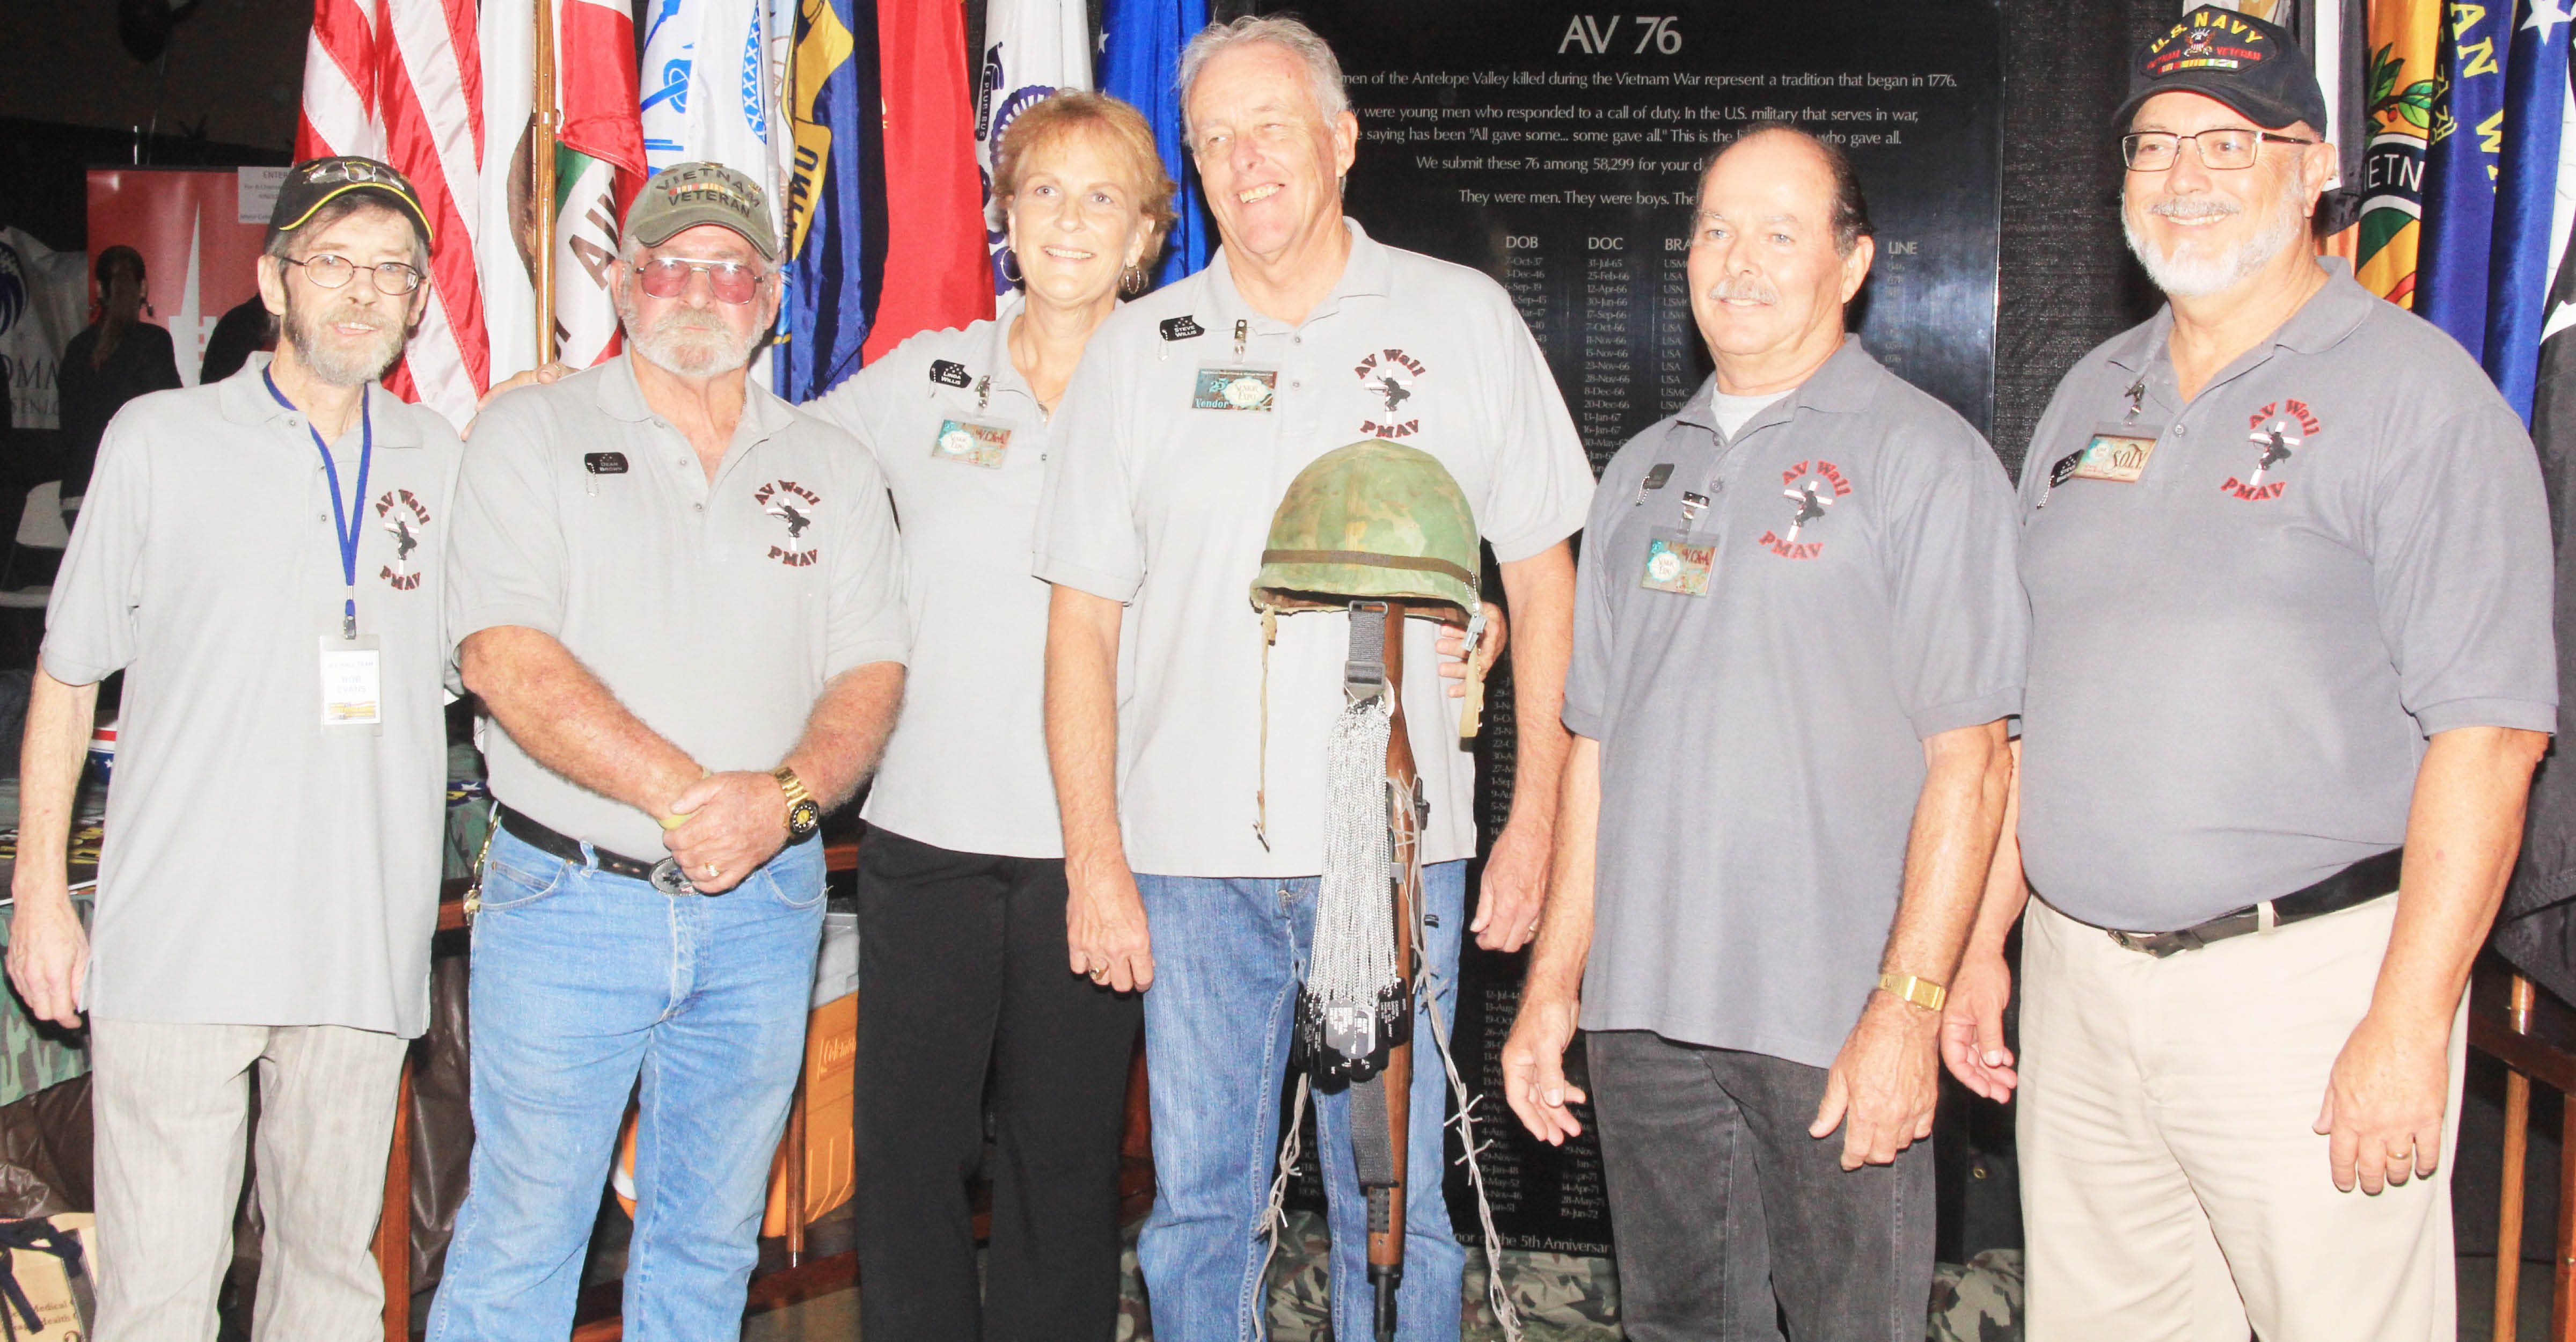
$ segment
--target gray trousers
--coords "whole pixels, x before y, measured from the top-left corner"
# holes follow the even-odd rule
[[[1806,1134],[1824,1094],[1825,1070],[1759,1054],[1682,1045],[1645,1031],[1590,1032],[1586,1041],[1615,1239],[1624,1336],[1633,1342],[1777,1342],[1783,1322],[1792,1342],[1919,1342],[1925,1334],[1936,1215],[1930,1144],[1918,1141],[1891,1165],[1841,1170],[1842,1132],[1818,1141]]]
[[[380,1211],[400,1069],[407,1041],[393,1035],[334,1026],[276,1027],[147,1023],[91,1020],[98,1260],[96,1336],[108,1342],[210,1342],[217,1334],[217,1293],[232,1259],[232,1230],[244,1171],[251,1072],[261,1085],[256,1187],[265,1227],[253,1330],[254,1342],[354,1342],[382,1337],[382,1284],[371,1250]]]

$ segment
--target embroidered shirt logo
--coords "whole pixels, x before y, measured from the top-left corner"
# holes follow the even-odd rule
[[[2249,417],[2248,441],[2257,451],[2255,468],[2245,480],[2230,476],[2221,489],[2240,501],[2268,501],[2281,497],[2287,482],[2277,478],[2323,427],[2306,403],[2296,398],[2264,405]]]
[[[419,588],[423,574],[412,566],[411,557],[424,540],[430,514],[417,496],[407,489],[386,491],[373,505],[382,527],[394,539],[395,558],[380,569],[380,576],[396,590],[410,591]]]
[[[1399,441],[1420,431],[1420,417],[1404,415],[1403,408],[1415,395],[1414,384],[1428,372],[1422,363],[1400,349],[1390,348],[1368,354],[1353,368],[1356,377],[1383,408],[1384,421],[1363,417],[1360,430],[1365,436]]]
[[[1783,493],[1793,510],[1785,535],[1766,530],[1757,542],[1776,556],[1796,560],[1819,558],[1824,542],[1817,539],[1805,539],[1828,515],[1836,500],[1850,496],[1854,489],[1844,474],[1833,462],[1820,460],[1799,462],[1782,473]]]
[[[752,501],[767,514],[780,519],[787,528],[787,545],[772,544],[766,556],[789,567],[809,567],[818,561],[819,548],[799,548],[798,543],[813,523],[820,496],[793,481],[779,480],[759,486]]]

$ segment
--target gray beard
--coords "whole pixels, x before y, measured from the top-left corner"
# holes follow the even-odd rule
[[[322,339],[320,328],[331,324],[318,314],[302,310],[290,287],[286,319],[282,324],[299,362],[314,378],[330,386],[357,387],[378,377],[401,356],[407,334],[398,327],[381,328],[375,341],[354,349]]]
[[[637,330],[636,313],[622,312],[628,336],[638,354],[652,364],[678,376],[697,378],[744,368],[758,339],[757,335],[740,337],[720,324],[711,327],[690,321],[687,308],[668,313],[649,330]]]
[[[2185,259],[2160,255],[2138,232],[2126,208],[2120,213],[2126,242],[2159,290],[2174,298],[2201,298],[2224,292],[2261,270],[2306,231],[2308,221],[2298,207],[2300,185],[2296,178],[2286,178],[2274,225],[2230,253]]]

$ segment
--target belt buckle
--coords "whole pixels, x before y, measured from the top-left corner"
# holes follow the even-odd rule
[[[684,871],[675,859],[666,857],[655,863],[649,871],[648,881],[658,890],[670,896],[695,895],[700,893],[687,877]]]

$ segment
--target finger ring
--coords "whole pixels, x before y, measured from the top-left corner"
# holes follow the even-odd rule
[[[721,879],[721,871],[717,863],[709,862],[706,869],[709,879]]]

